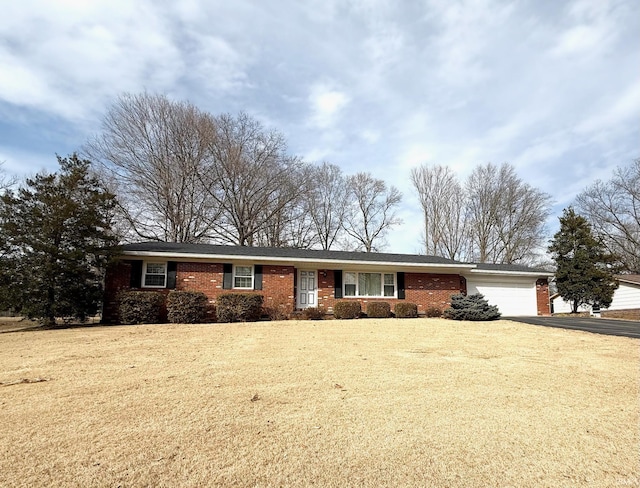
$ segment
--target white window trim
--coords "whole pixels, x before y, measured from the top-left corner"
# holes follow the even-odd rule
[[[144,261],[143,270],[141,280],[141,288],[166,288],[167,281],[168,267],[168,263],[160,261]],[[162,285],[146,285],[145,280],[147,273],[147,268],[148,264],[162,264],[164,267],[164,279]],[[154,276],[161,276],[158,274],[154,274]]]
[[[232,281],[232,288],[242,290],[253,290],[255,286],[255,268],[253,265],[237,264],[239,265],[233,264]],[[251,267],[251,283],[250,287],[236,287],[236,267]],[[243,278],[247,278],[249,276],[239,276]]]
[[[361,298],[365,299],[372,298],[380,298],[393,299],[397,298],[398,291],[397,282],[397,273],[395,272],[376,271],[360,270],[356,271],[350,270],[344,270],[343,273],[342,294],[344,298]],[[381,286],[380,295],[359,295],[359,274],[361,273],[381,274]],[[346,295],[346,288],[347,284],[344,276],[348,273],[354,273],[356,276],[356,284],[355,282],[356,291],[356,295]],[[394,280],[393,284],[394,288],[394,292],[393,296],[384,296],[384,275],[386,274],[393,275]]]

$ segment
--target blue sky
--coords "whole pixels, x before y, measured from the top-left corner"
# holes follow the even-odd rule
[[[5,169],[20,176],[57,168],[55,153],[66,155],[78,149],[97,130],[108,106],[121,92],[157,92],[189,101],[212,113],[245,111],[286,136],[290,151],[312,162],[325,160],[338,165],[348,174],[366,170],[403,191],[402,224],[389,240],[388,252],[419,252],[421,214],[409,178],[411,168],[426,162],[449,165],[464,179],[476,164],[511,162],[523,180],[551,194],[556,202],[550,228],[578,192],[598,178],[609,179],[614,168],[640,157],[640,2],[607,0],[547,1],[434,0],[414,1],[373,0],[239,1],[21,0],[4,3],[0,27],[0,157]]]

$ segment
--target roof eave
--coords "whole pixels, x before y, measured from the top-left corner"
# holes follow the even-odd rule
[[[398,262],[392,261],[349,260],[345,259],[317,258],[287,257],[279,257],[259,255],[240,255],[218,254],[183,253],[150,251],[125,251],[121,254],[128,256],[182,259],[192,259],[214,261],[256,261],[276,263],[298,263],[312,265],[337,265],[356,266],[408,268],[410,269],[427,267],[430,268],[449,269],[461,271],[466,270],[472,270],[476,265],[464,264],[433,263]]]
[[[555,274],[553,272],[523,271],[517,271],[495,270],[489,270],[481,269],[475,268],[477,269],[471,269],[470,273],[476,274],[499,275],[519,276],[528,277],[551,277]]]

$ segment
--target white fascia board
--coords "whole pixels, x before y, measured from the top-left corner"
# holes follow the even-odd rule
[[[551,277],[555,274],[551,272],[535,272],[513,271],[491,270],[472,269],[468,272],[475,275],[509,276],[536,277]]]
[[[171,253],[148,251],[124,251],[122,254],[126,256],[149,257],[155,258],[189,260],[204,260],[218,262],[241,261],[252,261],[293,264],[303,264],[320,267],[331,265],[338,265],[348,268],[360,269],[376,267],[412,269],[417,271],[421,269],[459,271],[472,270],[476,266],[471,264],[422,263],[400,262],[353,260],[320,259],[264,256],[222,255],[217,254]]]

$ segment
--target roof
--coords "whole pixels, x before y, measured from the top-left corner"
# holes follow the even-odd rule
[[[543,268],[535,267],[530,267],[522,265],[514,264],[504,264],[482,263],[476,263],[477,270],[486,271],[494,271],[517,272],[521,272],[538,273],[546,275],[553,275],[553,272]]]
[[[623,282],[640,285],[640,274],[626,274],[622,275],[616,275],[616,279]]]
[[[308,265],[314,264],[369,265],[384,266],[395,265],[409,269],[426,267],[431,270],[455,268],[461,271],[469,271],[492,274],[517,274],[551,276],[551,272],[519,265],[504,265],[465,263],[437,256],[410,254],[375,253],[287,248],[232,246],[209,244],[175,243],[164,242],[139,242],[122,246],[123,254],[131,256],[157,256],[162,255],[168,258],[193,259],[210,259],[214,258],[241,259],[251,258],[262,261],[304,263]]]
[[[457,261],[435,256],[404,254],[374,253],[342,251],[335,251],[289,248],[233,246],[206,244],[175,243],[163,242],[143,242],[124,245],[122,248],[125,253],[134,252],[153,252],[198,255],[210,255],[236,257],[253,257],[305,259],[347,261],[361,261],[399,263],[443,264],[464,266],[466,264]]]

